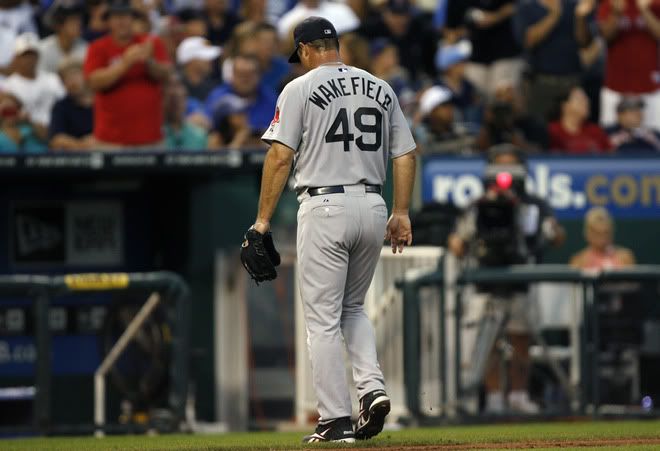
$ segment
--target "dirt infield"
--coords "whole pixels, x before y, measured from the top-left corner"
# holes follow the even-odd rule
[[[461,444],[445,444],[418,446],[400,446],[380,448],[342,448],[342,451],[365,451],[365,449],[372,450],[403,451],[425,451],[474,450],[503,449],[528,449],[551,448],[575,448],[598,447],[615,447],[638,446],[660,446],[660,438],[642,438],[620,439],[611,439],[575,440],[538,440],[507,442],[477,443]]]

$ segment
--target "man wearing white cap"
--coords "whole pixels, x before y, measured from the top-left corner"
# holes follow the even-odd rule
[[[206,38],[195,36],[184,39],[179,45],[177,49],[176,56],[182,78],[183,83],[186,88],[188,95],[202,102],[205,101],[209,94],[218,85],[218,80],[214,80],[211,76],[213,62],[222,54],[221,47],[210,45]]]
[[[13,72],[4,83],[4,89],[17,97],[23,104],[24,108],[38,135],[41,139],[46,139],[51,116],[51,110],[56,101],[67,95],[65,89],[57,75],[38,71],[37,67],[39,58],[39,39],[34,33],[28,32],[17,36],[14,46]]]
[[[472,51],[472,46],[470,42],[466,40],[462,40],[456,43],[444,45],[440,46],[436,52],[435,59],[435,66],[439,73],[438,84],[448,88],[452,93],[455,105],[463,121],[467,123],[478,125],[481,120],[482,111],[481,110],[480,100],[475,86],[468,79],[466,75],[467,64],[470,58]]]
[[[466,153],[474,149],[474,137],[469,135],[465,127],[455,121],[455,110],[452,92],[444,86],[433,86],[424,92],[420,99],[419,108],[416,120],[419,124],[415,129],[415,134],[418,147],[423,147],[423,152],[446,153]]]

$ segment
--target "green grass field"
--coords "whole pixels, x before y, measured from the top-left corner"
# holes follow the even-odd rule
[[[317,445],[304,447],[300,443],[302,434],[289,432],[283,433],[262,432],[254,433],[231,433],[220,435],[113,436],[100,439],[91,437],[69,438],[48,438],[0,440],[0,450],[25,451],[84,451],[119,450],[125,451],[179,450],[183,451],[240,450],[295,450],[315,448],[331,448],[354,449],[361,448],[399,450],[502,449],[614,449],[641,450],[660,449],[660,420],[646,421],[615,421],[527,424],[503,424],[483,426],[459,426],[385,431],[373,440],[343,446]]]

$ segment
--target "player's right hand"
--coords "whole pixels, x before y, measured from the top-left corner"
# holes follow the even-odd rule
[[[410,219],[408,213],[393,213],[388,220],[386,228],[385,240],[391,242],[392,252],[394,253],[398,252],[401,253],[406,245],[410,246],[412,243],[412,232]]]
[[[453,233],[448,236],[448,248],[452,254],[459,258],[464,255],[465,248],[465,244],[463,240],[459,236]]]

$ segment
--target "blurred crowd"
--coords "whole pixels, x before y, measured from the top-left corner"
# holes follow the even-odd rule
[[[658,41],[660,37],[660,0],[124,0],[0,0],[0,152],[45,152],[51,150],[144,149],[202,150],[264,148],[259,138],[273,118],[277,96],[286,83],[300,74],[300,67],[288,64],[285,57],[292,49],[292,28],[307,16],[320,15],[333,22],[340,36],[342,58],[347,64],[366,69],[391,84],[414,131],[420,150],[430,153],[473,154],[507,141],[530,152],[557,152],[575,154],[660,151],[660,73]]]

